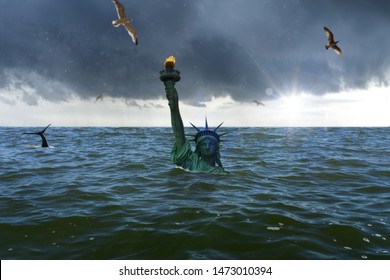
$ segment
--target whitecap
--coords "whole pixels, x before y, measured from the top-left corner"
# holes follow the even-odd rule
[[[267,227],[267,230],[277,231],[281,229],[278,227]]]

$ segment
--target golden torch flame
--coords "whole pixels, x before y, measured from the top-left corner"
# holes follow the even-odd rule
[[[171,56],[167,58],[164,63],[165,68],[172,68],[176,65],[175,64],[176,61],[174,56]]]

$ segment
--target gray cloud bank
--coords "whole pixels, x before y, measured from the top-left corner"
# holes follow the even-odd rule
[[[235,100],[244,102],[275,97],[266,95],[266,89],[271,88],[277,93],[288,93],[294,90],[320,94],[339,91],[349,88],[363,88],[373,81],[381,85],[389,85],[390,39],[388,35],[390,1],[384,0],[369,1],[357,0],[337,1],[283,0],[201,0],[197,1],[169,0],[122,0],[128,16],[132,18],[139,35],[139,46],[134,46],[123,27],[114,28],[110,22],[116,18],[116,11],[111,1],[79,0],[58,1],[42,0],[0,1],[0,89],[30,89],[42,98],[52,101],[66,101],[73,92],[84,98],[94,97],[102,91],[113,97],[145,99],[164,98],[164,88],[158,77],[166,57],[173,55],[177,58],[177,69],[181,71],[182,79],[177,86],[182,101],[196,105],[215,97],[229,95]],[[324,48],[326,41],[322,26],[328,26],[334,33],[344,53],[341,57]],[[34,100],[26,98],[25,103],[34,104]]]

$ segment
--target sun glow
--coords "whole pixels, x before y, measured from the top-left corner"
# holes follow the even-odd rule
[[[271,107],[274,114],[274,121],[279,124],[290,126],[390,126],[390,93],[389,88],[381,87],[372,87],[362,90],[354,90],[337,93],[330,93],[319,96],[305,93],[286,95],[270,102],[268,107]]]
[[[303,106],[303,100],[302,96],[299,96],[294,94],[289,96],[285,96],[280,99],[281,113],[281,114],[286,116],[288,118],[294,118],[299,117],[300,113],[302,112]]]
[[[279,98],[273,105],[275,110],[278,118],[282,121],[288,126],[294,126],[298,123],[304,121],[305,117],[305,112],[308,108],[308,104],[310,100],[311,96],[308,94],[302,93],[296,94],[298,93],[291,93],[293,94],[286,95]]]

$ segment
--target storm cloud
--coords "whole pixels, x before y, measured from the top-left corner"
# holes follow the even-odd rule
[[[388,35],[390,1],[384,0],[373,1],[353,0],[342,1],[276,0],[200,0],[196,1],[170,0],[122,0],[128,16],[132,18],[139,37],[139,45],[135,46],[123,27],[114,28],[111,23],[117,16],[112,0],[72,0],[64,1],[34,0],[10,1],[0,0],[0,88],[7,90],[18,89],[24,92],[23,102],[33,105],[38,101],[33,98],[41,98],[54,102],[62,102],[74,95],[89,99],[104,91],[112,97],[128,99],[156,99],[165,95],[159,74],[166,56],[175,55],[182,79],[177,86],[182,101],[199,106],[213,97],[230,96],[236,101],[249,102],[253,99],[268,99],[296,91],[303,91],[318,95],[350,89],[367,87],[371,83],[387,86],[389,82],[390,58],[390,39]],[[342,57],[324,48],[326,41],[323,26],[330,27],[343,52]],[[267,89],[273,89],[274,95],[267,95]]]

